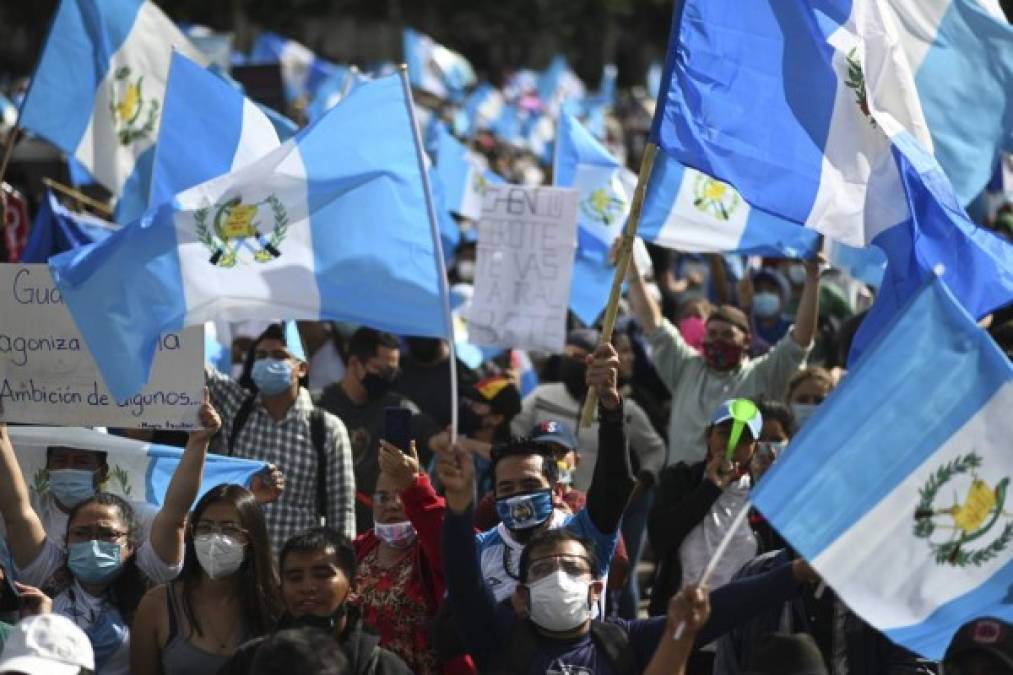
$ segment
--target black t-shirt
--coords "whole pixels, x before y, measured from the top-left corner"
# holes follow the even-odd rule
[[[390,392],[375,400],[359,406],[350,400],[338,382],[328,387],[323,391],[318,405],[340,418],[345,425],[348,433],[353,455],[353,464],[356,486],[356,516],[357,532],[361,533],[373,527],[372,510],[368,505],[363,503],[363,497],[371,499],[379,472],[377,453],[380,440],[383,436],[385,423],[385,408],[390,407],[402,407],[410,409],[415,413],[412,418],[412,435],[423,466],[428,462],[430,454],[427,447],[429,439],[438,429],[428,415],[420,414],[417,406],[409,399],[400,393]]]
[[[421,365],[411,354],[401,358],[401,373],[397,383],[397,390],[418,405],[422,413],[426,414],[442,429],[447,427],[451,420],[451,399],[449,358],[434,366]],[[464,391],[479,380],[476,373],[458,360],[457,364],[458,386],[459,392]]]

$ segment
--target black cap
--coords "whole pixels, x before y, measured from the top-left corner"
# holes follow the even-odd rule
[[[962,654],[973,652],[982,652],[990,654],[1013,671],[1013,628],[1010,624],[995,618],[987,617],[974,620],[963,625],[954,636],[946,652],[944,659],[944,665]]]
[[[762,637],[746,675],[827,675],[827,670],[820,651],[812,637],[806,634],[772,633]]]

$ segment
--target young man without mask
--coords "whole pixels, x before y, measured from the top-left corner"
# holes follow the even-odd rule
[[[279,556],[281,592],[286,611],[277,628],[280,632],[290,628],[311,627],[324,631],[338,642],[348,662],[349,675],[411,675],[401,658],[379,646],[379,637],[365,627],[358,609],[348,602],[356,570],[355,552],[352,543],[337,531],[327,527],[311,528],[292,537],[285,544]],[[250,673],[261,647],[270,636],[253,639],[240,647],[229,661],[219,671],[219,675],[237,675]]]

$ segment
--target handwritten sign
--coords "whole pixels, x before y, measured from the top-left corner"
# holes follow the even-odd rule
[[[465,313],[470,341],[477,345],[538,350],[561,351],[565,342],[565,325],[576,244],[578,192],[571,189],[493,185],[487,188],[478,227],[477,254],[474,297]]]
[[[0,399],[5,421],[64,426],[101,426],[176,429],[194,428],[203,390],[203,327],[197,327],[161,336],[148,387],[126,400],[115,400],[106,388],[88,349],[52,280],[47,265],[1,264],[0,269]]]

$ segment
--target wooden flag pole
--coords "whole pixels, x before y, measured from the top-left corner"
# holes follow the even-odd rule
[[[617,314],[622,285],[626,277],[643,205],[647,185],[649,181],[657,148],[656,144],[648,143],[645,148],[634,193],[629,216],[621,236],[621,243],[618,253],[615,272],[603,321],[601,344],[606,344],[611,341]],[[592,386],[588,391],[581,413],[579,427],[586,427],[590,425],[594,415],[597,390]]]
[[[2,183],[16,144],[18,133],[19,135],[19,128],[16,124],[9,132],[6,140],[2,163],[0,163],[0,183]]]
[[[112,216],[113,212],[111,208],[99,201],[92,198],[76,189],[65,185],[48,177],[42,177],[43,184],[76,200],[82,204],[86,205],[100,212],[108,218]]]

